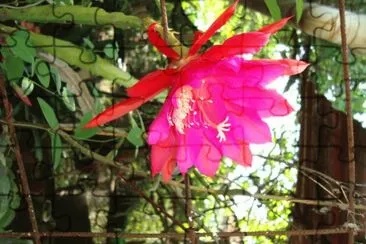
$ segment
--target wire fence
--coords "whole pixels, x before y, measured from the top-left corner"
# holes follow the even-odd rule
[[[24,164],[21,150],[16,133],[17,128],[30,128],[34,125],[14,121],[12,117],[12,108],[5,87],[5,78],[1,75],[0,80],[2,99],[5,110],[5,120],[0,120],[1,124],[8,126],[12,150],[16,156],[18,171],[20,177],[21,193],[26,203],[26,207],[32,231],[26,232],[0,232],[0,238],[18,238],[31,239],[37,244],[43,243],[48,238],[64,239],[71,238],[105,238],[114,239],[123,238],[127,240],[134,239],[142,240],[149,239],[166,243],[178,240],[188,243],[198,243],[205,238],[218,241],[228,241],[233,243],[242,241],[247,237],[274,237],[278,236],[297,237],[347,234],[349,243],[355,243],[354,236],[360,233],[366,232],[366,228],[356,224],[356,216],[366,210],[361,191],[357,193],[357,189],[364,186],[356,183],[356,168],[355,163],[353,130],[350,91],[350,76],[346,35],[345,10],[345,0],[339,0],[339,13],[341,25],[340,31],[342,39],[343,75],[345,82],[345,99],[347,119],[347,147],[348,175],[348,182],[343,182],[316,170],[300,165],[299,172],[318,187],[324,188],[334,198],[328,199],[311,199],[301,196],[294,196],[270,194],[251,194],[243,190],[230,188],[236,185],[231,182],[226,188],[218,189],[212,189],[208,186],[200,186],[192,185],[188,174],[180,182],[172,181],[164,187],[178,189],[180,195],[172,196],[167,194],[167,198],[178,199],[172,203],[184,208],[184,218],[175,216],[159,201],[165,197],[160,195],[158,199],[146,191],[136,178],[140,177],[147,178],[149,173],[143,173],[123,164],[118,161],[108,160],[103,156],[86,148],[81,144],[70,137],[67,132],[67,126],[61,126],[57,133],[74,148],[78,149],[85,155],[91,156],[95,161],[102,161],[111,168],[118,182],[127,185],[134,197],[144,200],[150,207],[149,211],[169,220],[179,231],[160,233],[124,233],[116,232],[40,231],[39,224],[36,219],[34,196],[30,190],[29,181]],[[215,197],[218,203],[224,199],[230,199],[235,196],[243,196],[253,199],[272,201],[278,201],[282,203],[292,203],[298,206],[315,206],[319,209],[326,207],[347,214],[346,224],[335,225],[328,228],[307,229],[301,228],[288,230],[248,231],[238,231],[238,225],[231,231],[213,231],[209,228],[205,228],[200,223],[199,217],[193,209],[192,202],[203,201],[208,197]],[[308,75],[304,74],[301,79],[304,86],[302,97],[312,97],[309,93]],[[162,5],[162,11],[166,18],[165,1],[161,1]],[[168,32],[167,21],[164,20],[164,31]],[[303,111],[310,106],[309,103],[302,106]],[[303,120],[310,119],[311,116],[302,116]],[[111,131],[112,136],[116,136],[116,131]],[[335,188],[340,189],[338,193],[334,192]],[[302,121],[302,130],[306,127]],[[303,141],[310,139],[303,136]],[[209,211],[215,211],[214,207]],[[109,132],[103,131],[104,135]],[[239,222],[236,218],[235,222]]]

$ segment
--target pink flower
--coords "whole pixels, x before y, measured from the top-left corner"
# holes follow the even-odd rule
[[[307,67],[306,63],[290,59],[272,60],[263,59],[259,60],[246,60],[241,54],[252,54],[258,52],[268,41],[270,35],[276,32],[285,25],[289,18],[283,19],[254,32],[244,33],[233,36],[220,45],[215,45],[202,54],[197,53],[203,44],[222,26],[228,21],[233,14],[238,0],[219,16],[206,32],[197,34],[194,43],[190,49],[187,57],[180,57],[174,50],[170,48],[155,30],[155,24],[150,26],[148,32],[150,41],[163,53],[170,58],[171,62],[167,69],[155,71],[145,76],[135,85],[127,90],[129,98],[109,108],[88,123],[87,127],[94,127],[108,122],[117,118],[138,107],[152,98],[166,88],[171,88],[167,98],[161,110],[149,128],[148,143],[152,146],[151,157],[151,168],[153,176],[161,172],[165,181],[169,180],[176,165],[183,175],[192,167],[196,167],[201,173],[210,176],[215,175],[223,156],[229,157],[237,163],[246,166],[251,166],[252,157],[249,147],[250,143],[263,143],[272,141],[269,126],[261,119],[270,116],[285,116],[293,110],[286,100],[274,90],[266,89],[266,85],[280,76],[300,73]]]

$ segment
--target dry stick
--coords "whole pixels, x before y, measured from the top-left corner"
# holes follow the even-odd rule
[[[0,73],[0,86],[5,113],[5,115],[10,135],[10,139],[15,149],[15,154],[17,163],[19,170],[21,183],[27,204],[29,217],[30,217],[32,229],[32,235],[36,244],[41,244],[34,208],[32,201],[30,189],[28,183],[27,177],[23,162],[19,144],[16,135],[16,131],[13,122],[11,109],[11,105],[8,99],[7,92],[5,86],[4,77],[2,73]]]
[[[160,0],[161,6],[162,19],[163,35],[164,40],[167,42],[168,38],[168,22],[167,15],[166,4],[165,0]]]
[[[353,123],[352,112],[351,95],[350,86],[350,82],[349,65],[348,61],[349,57],[349,53],[347,45],[346,27],[345,18],[345,0],[339,0],[338,3],[339,3],[340,25],[342,45],[343,76],[345,83],[345,90],[346,96],[345,100],[346,104],[347,124],[347,138],[348,146],[347,150],[349,166],[349,211],[354,214],[355,210],[355,202],[354,198],[355,184],[355,168],[354,145]],[[350,244],[354,244],[354,236],[353,229],[349,229],[348,242]],[[355,222],[353,214],[350,214],[348,220],[349,223],[353,223]]]
[[[186,216],[188,221],[189,227],[188,231],[189,239],[191,240],[191,244],[196,244],[196,237],[193,224],[192,209],[192,205],[191,198],[192,200],[190,185],[190,181],[188,173],[187,172],[184,176],[185,191],[185,195],[186,199],[185,198],[186,210]]]
[[[300,151],[303,153],[299,155],[300,159],[299,160],[299,168],[307,163],[309,163],[308,158],[308,148],[307,143],[312,139],[309,133],[309,123],[310,125],[309,117],[310,119],[309,111],[311,100],[309,102],[309,95],[311,84],[308,79],[308,75],[309,71],[305,70],[302,74],[301,85],[301,112],[302,110],[301,117],[301,131],[300,137],[302,145],[303,145]],[[301,172],[299,169],[297,179],[298,179],[296,193],[296,197],[304,198],[305,194],[305,177],[301,177]],[[305,53],[308,54],[310,49],[308,42],[307,43]],[[299,236],[298,240],[301,244],[304,242],[304,238]],[[300,213],[303,210],[303,206],[299,206]],[[308,61],[308,55],[305,56],[306,61]],[[293,40],[298,40],[296,38]]]
[[[260,236],[264,236],[268,237],[273,236],[301,236],[320,235],[339,234],[348,233],[349,230],[347,228],[339,227],[340,228],[317,229],[295,230],[273,231],[254,231],[232,232],[226,232],[196,233],[196,236],[201,237],[217,237],[221,238],[234,237]],[[137,239],[160,238],[179,239],[181,240],[185,238],[185,234],[183,233],[170,232],[166,233],[126,233],[104,232],[95,233],[89,232],[41,232],[38,234],[42,237],[62,237],[66,238],[75,237],[81,238],[100,237],[114,238]],[[32,236],[32,232],[4,232],[0,234],[0,238],[28,238]],[[354,231],[361,233],[365,231],[365,229],[359,229]]]
[[[131,186],[137,194],[138,194],[148,202],[151,204],[154,209],[158,212],[160,212],[167,216],[174,224],[182,228],[183,230],[186,229],[182,223],[181,223],[168,213],[161,207],[151,199],[141,190],[139,188],[134,182],[130,181],[123,176],[122,173],[119,173],[118,176],[120,178],[127,184]]]

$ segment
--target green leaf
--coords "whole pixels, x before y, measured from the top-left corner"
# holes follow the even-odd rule
[[[95,45],[93,43],[88,36],[87,38],[83,38],[83,44],[84,46],[89,48],[90,49],[94,49]]]
[[[6,159],[3,153],[0,153],[0,165],[5,167],[6,165]]]
[[[13,56],[13,55],[10,50],[10,48],[2,47],[0,48],[0,52],[4,59],[8,58],[9,56]]]
[[[21,198],[20,198],[18,194],[14,193],[13,193],[10,205],[11,209],[17,209],[20,205]]]
[[[62,94],[61,93],[62,82],[61,77],[57,68],[53,66],[51,66],[50,69],[51,74],[52,78],[55,83],[58,94]]]
[[[54,171],[55,170],[58,168],[58,167],[61,161],[62,149],[62,142],[60,136],[57,134],[51,134],[52,155],[52,157],[54,166],[53,164]]]
[[[43,60],[37,59],[36,58],[35,69],[35,73],[41,84],[46,88],[50,87],[49,86],[50,80],[50,72],[48,66]]]
[[[127,140],[137,147],[141,147],[144,143],[144,141],[142,137],[143,131],[143,130],[136,126],[134,126],[129,132],[127,138]]]
[[[4,66],[7,78],[10,81],[16,81],[23,77],[24,67],[24,63],[20,58],[13,56],[9,56],[5,59]]]
[[[296,0],[296,19],[298,24],[301,19],[303,11],[304,4],[303,0]]]
[[[96,99],[95,104],[95,113],[97,114],[101,112],[105,109],[105,106],[101,103],[101,99]],[[95,97],[101,97],[101,95],[94,85],[91,89],[92,89],[92,95]]]
[[[30,33],[24,30],[20,30],[15,32],[12,35],[7,37],[6,41],[14,55],[20,58],[26,62],[30,63],[32,64],[36,55],[36,51],[31,42],[29,37]]]
[[[38,131],[36,130],[32,130],[33,138],[34,140],[34,144],[35,156],[38,162],[41,162],[43,159],[43,153],[41,141],[41,138]]]
[[[116,59],[118,56],[118,45],[116,42],[116,46],[112,46],[114,45],[111,43],[107,43],[109,44],[106,44],[103,50],[103,51],[108,58],[112,59]]]
[[[55,0],[53,1],[56,6],[72,6],[74,3],[74,1],[72,0]]]
[[[70,111],[74,111],[76,110],[75,99],[73,95],[74,94],[71,94],[67,88],[68,87],[64,87],[62,91],[62,98],[64,102],[64,103],[66,106]]]
[[[7,210],[0,218],[0,228],[2,228],[2,229],[9,225],[11,223],[15,216],[15,214],[14,210],[13,210],[9,208],[7,208]]]
[[[0,198],[7,197],[7,195],[9,192],[11,188],[11,185],[8,177],[5,171],[6,168],[4,167],[2,167],[0,171],[0,177],[1,175],[0,182]]]
[[[80,121],[80,123],[78,127],[77,127],[73,136],[80,140],[84,140],[89,138],[95,135],[101,130],[99,127],[93,128],[84,128],[84,127],[93,117],[92,113],[91,112],[87,113],[86,113]]]
[[[59,123],[55,113],[51,106],[45,101],[42,98],[38,97],[37,98],[37,99],[39,103],[44,116],[48,124],[52,129],[56,129],[59,127]]]
[[[11,185],[12,186],[8,173],[7,175],[7,166],[3,167],[1,164],[0,169],[0,228],[4,228],[13,220],[14,216],[14,212],[13,210],[9,208],[10,196]]]
[[[280,20],[281,18],[281,11],[279,5],[278,6],[277,0],[265,0],[265,3],[272,17],[276,20]]]
[[[33,81],[26,77],[23,77],[21,84],[21,87],[25,96],[27,96],[32,92],[34,88],[34,84]]]

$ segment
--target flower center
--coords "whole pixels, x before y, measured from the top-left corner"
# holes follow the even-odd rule
[[[207,111],[203,108],[205,103],[213,103],[212,99],[205,99],[204,97],[200,97],[198,92],[194,94],[192,86],[184,85],[178,89],[173,96],[172,103],[173,101],[173,108],[172,112],[168,116],[168,121],[170,126],[174,126],[177,131],[181,134],[185,134],[185,128],[190,128],[193,126],[197,126],[205,128],[211,127],[217,130],[217,134],[216,138],[221,142],[226,141],[226,137],[225,132],[230,131],[231,124],[229,123],[229,119],[228,115],[224,120],[219,123],[215,122],[210,118],[209,113],[213,113],[218,112],[213,110]]]
[[[170,125],[174,125],[178,132],[182,134],[184,134],[184,128],[186,127],[185,120],[191,110],[191,104],[193,101],[193,97],[192,88],[189,86],[183,86],[177,90],[173,99],[173,102],[175,102],[175,108],[172,113],[171,118],[168,118]]]

